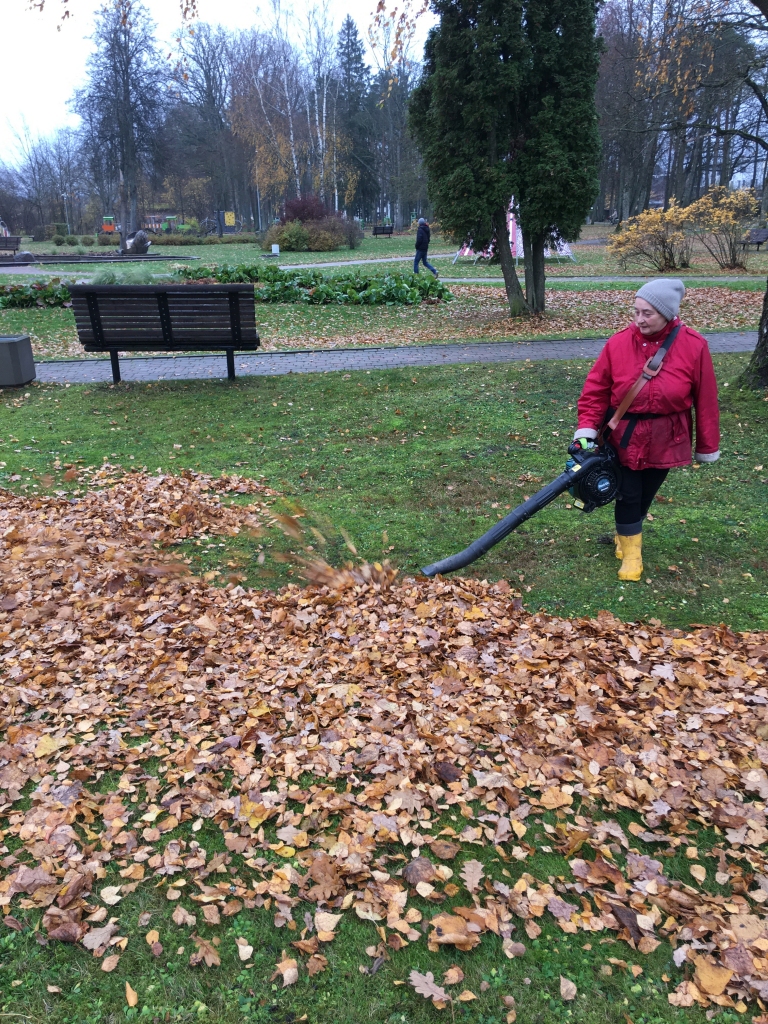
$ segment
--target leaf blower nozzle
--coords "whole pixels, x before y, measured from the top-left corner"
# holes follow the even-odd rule
[[[621,480],[621,468],[614,450],[609,445],[585,450],[575,441],[568,449],[570,455],[564,472],[517,507],[461,552],[424,567],[421,572],[428,577],[457,571],[477,560],[519,526],[548,505],[565,491],[571,491],[576,507],[588,512],[608,504],[619,495]]]

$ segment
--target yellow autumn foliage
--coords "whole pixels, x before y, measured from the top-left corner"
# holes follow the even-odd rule
[[[753,190],[749,189],[729,191],[723,186],[716,186],[688,208],[691,213],[694,232],[721,269],[746,269],[747,252],[743,243],[748,226],[757,214],[758,202]]]
[[[624,270],[630,264],[638,264],[660,272],[664,272],[688,267],[690,263],[693,238],[691,231],[690,208],[679,207],[673,198],[668,210],[649,209],[628,220],[622,231],[608,242],[608,251],[616,257]]]

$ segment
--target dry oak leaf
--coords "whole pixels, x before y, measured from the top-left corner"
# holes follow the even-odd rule
[[[313,955],[318,951],[319,941],[317,933],[309,938],[292,942],[291,945],[296,948],[301,952],[308,955]]]
[[[320,954],[313,954],[307,962],[307,969],[310,976],[311,977],[325,970],[328,964],[327,958]]]
[[[47,932],[50,939],[73,943],[79,941],[86,932],[86,926],[80,919],[82,911],[80,909],[64,910],[52,906],[47,909],[42,919],[42,923]]]
[[[218,624],[207,614],[204,614],[193,623],[201,629],[210,632],[217,632],[218,628]]]
[[[276,969],[269,981],[275,980],[280,975],[283,980],[283,988],[298,982],[298,965],[296,960],[291,958],[285,958],[276,965]]]
[[[553,810],[563,806],[570,806],[573,802],[573,797],[556,787],[549,787],[543,794],[540,799],[541,805],[549,810]]]
[[[323,942],[331,942],[335,937],[335,929],[343,915],[317,911],[314,916],[314,924],[318,939]]]
[[[196,916],[188,912],[183,906],[179,905],[173,910],[172,919],[179,927],[184,925],[194,927],[196,924]]]
[[[220,924],[220,913],[218,907],[212,904],[203,905],[202,911],[205,921],[210,925],[216,925]]]
[[[435,773],[442,782],[449,783],[455,782],[462,777],[462,771],[458,766],[448,762],[443,762],[437,761],[434,766]]]
[[[207,966],[211,967],[220,965],[220,958],[218,953],[213,944],[193,933],[192,938],[197,947],[196,951],[190,955],[189,961],[190,965],[195,966],[204,961]]]
[[[128,1006],[135,1007],[138,1002],[138,994],[126,980],[125,987],[125,996]]]
[[[120,958],[120,954],[113,954],[104,958],[101,964],[101,970],[106,973],[111,973],[118,965]]]
[[[437,839],[430,844],[430,849],[435,856],[442,860],[453,860],[460,851],[460,845],[446,840]]]
[[[415,970],[412,970],[409,975],[409,982],[416,992],[426,998],[432,1000],[435,1006],[442,1008],[450,1002],[451,998],[444,988],[436,984],[432,972],[422,974]]]
[[[441,914],[431,920],[432,931],[429,935],[428,941],[430,946],[453,945],[462,950],[468,951],[476,947],[480,941],[480,936],[477,931],[468,931],[468,923],[463,917],[447,914]]]
[[[573,982],[561,975],[560,978],[560,992],[561,998],[565,1001],[571,1001],[577,996],[577,987]]]
[[[239,937],[235,939],[237,946],[239,959],[244,962],[248,960],[253,955],[253,946],[249,944],[245,938]]]
[[[709,960],[705,956],[699,955],[694,957],[695,971],[694,980],[698,988],[707,995],[718,996],[722,994],[733,975],[733,971],[727,968],[719,966]]]
[[[638,951],[646,955],[647,955],[655,951],[661,943],[659,940],[649,935],[644,935],[637,944]]]
[[[83,946],[92,951],[104,948],[108,945],[111,939],[119,930],[117,923],[118,918],[111,918],[109,923],[100,928],[91,929],[84,937],[82,941]]]
[[[537,938],[540,936],[542,929],[534,920],[530,919],[525,922],[525,930],[528,937],[532,940]]]
[[[5,895],[12,897],[17,893],[22,892],[31,895],[43,886],[50,886],[59,884],[56,878],[39,866],[32,869],[22,864],[17,871],[8,879],[10,887]]]
[[[703,1002],[701,993],[693,981],[684,981],[679,984],[674,992],[668,993],[668,1001],[670,1005],[686,1008],[692,1006],[695,1001]]]
[[[403,869],[402,875],[410,885],[414,886],[421,882],[430,883],[436,874],[435,866],[429,859],[423,856],[419,856],[410,861]]]
[[[768,921],[754,915],[744,914],[740,915],[731,915],[729,919],[729,925],[735,936],[736,941],[748,946],[756,939],[762,936],[768,926]]]
[[[460,967],[454,965],[445,972],[443,979],[443,984],[448,986],[456,984],[464,980],[464,973]]]
[[[525,955],[526,951],[526,947],[523,943],[513,941],[509,938],[504,938],[502,948],[506,956],[511,959]]]
[[[382,921],[383,915],[376,912],[370,904],[364,903],[355,903],[355,909],[356,915],[363,920],[368,920],[372,922]]]
[[[462,868],[460,874],[469,892],[474,893],[479,886],[484,874],[483,865],[478,861],[473,859],[466,862]]]

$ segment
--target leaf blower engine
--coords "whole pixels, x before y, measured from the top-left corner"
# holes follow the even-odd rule
[[[429,577],[456,571],[474,562],[523,523],[547,506],[566,490],[573,496],[575,506],[587,513],[612,502],[620,494],[621,480],[621,468],[615,451],[609,444],[584,449],[577,440],[569,446],[565,471],[499,521],[488,531],[462,551],[423,568],[422,572]]]

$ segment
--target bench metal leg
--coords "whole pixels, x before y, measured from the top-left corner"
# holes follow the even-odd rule
[[[113,379],[114,384],[120,383],[121,377],[118,352],[114,350],[110,350],[110,356]]]
[[[226,350],[227,371],[228,379],[231,380],[236,380],[234,358],[234,349],[228,348]]]

